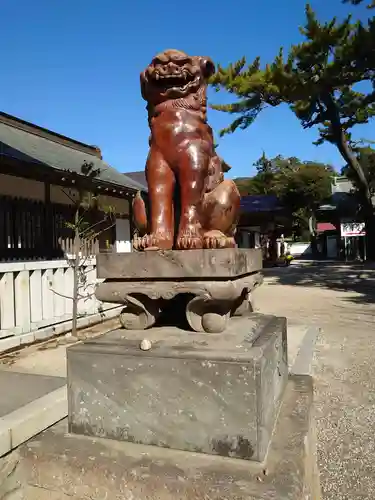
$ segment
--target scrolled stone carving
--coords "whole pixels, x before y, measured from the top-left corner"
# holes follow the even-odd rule
[[[160,314],[160,306],[158,301],[154,300],[143,294],[137,294],[133,295],[127,294],[125,301],[126,306],[120,315],[120,322],[123,328],[130,330],[142,330],[153,326]]]
[[[227,325],[228,320],[230,316],[231,302],[225,301],[220,301],[212,299],[208,296],[196,296],[189,301],[186,307],[186,317],[190,326],[195,332],[220,333],[224,331]]]
[[[122,326],[127,329],[147,329],[155,323],[161,312],[164,303],[181,294],[189,295],[193,297],[188,301],[185,312],[187,320],[192,329],[196,331],[205,331],[209,333],[219,333],[225,329],[228,319],[232,316],[238,316],[248,314],[251,310],[249,299],[249,293],[262,283],[262,277],[259,272],[233,281],[184,281],[180,282],[162,281],[132,282],[134,281],[105,282],[100,285],[97,291],[97,297],[106,302],[126,303],[126,307],[120,318]]]
[[[253,312],[254,310],[251,297],[251,290],[245,287],[242,293],[234,303],[231,313],[232,316],[245,316]],[[256,285],[255,284],[254,289]]]

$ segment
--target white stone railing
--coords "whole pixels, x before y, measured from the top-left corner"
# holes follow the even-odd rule
[[[0,263],[0,339],[15,335],[20,335],[66,321],[72,320],[73,269],[66,260],[54,260],[52,261],[20,262]],[[86,296],[78,301],[78,313],[79,317],[90,315],[115,307],[115,304],[102,304],[96,299],[94,294],[96,283],[96,259],[92,258],[84,261],[82,268],[87,278],[83,293],[81,294]]]

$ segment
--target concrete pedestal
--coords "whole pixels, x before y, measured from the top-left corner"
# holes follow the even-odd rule
[[[182,331],[174,327],[153,328],[147,332],[119,330],[68,348],[69,429],[75,433],[173,449],[260,461],[265,459],[277,417],[288,374],[286,324],[286,318],[254,314],[247,318],[233,318],[224,334],[213,334]],[[146,333],[153,345],[150,351],[142,351],[139,346]]]

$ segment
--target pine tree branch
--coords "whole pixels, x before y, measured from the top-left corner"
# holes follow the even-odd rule
[[[351,3],[352,5],[356,5],[356,6],[364,2],[366,0],[343,0],[343,3]],[[371,1],[367,6],[368,10],[369,9],[375,8],[375,0],[371,0]]]
[[[338,149],[345,161],[355,170],[362,185],[366,197],[371,203],[371,195],[367,179],[363,170],[354,153],[351,149],[342,126],[339,111],[332,95],[328,93],[323,95],[323,99],[326,105],[327,109],[331,116],[332,130]]]

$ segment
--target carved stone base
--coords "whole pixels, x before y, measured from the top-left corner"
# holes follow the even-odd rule
[[[190,327],[196,332],[219,333],[224,331],[231,316],[241,316],[252,313],[251,292],[262,283],[260,250],[226,249],[224,250],[178,251],[102,255],[98,256],[98,277],[107,279],[97,288],[96,296],[99,300],[123,304],[125,308],[120,317],[121,323],[124,328],[132,330],[146,329],[154,325],[170,300],[182,294],[186,296],[185,307],[180,312],[185,315]],[[128,259],[132,278],[125,278],[125,268]],[[142,278],[136,279],[133,274],[137,268]],[[172,278],[173,273],[176,277]]]

